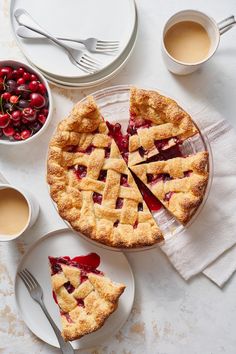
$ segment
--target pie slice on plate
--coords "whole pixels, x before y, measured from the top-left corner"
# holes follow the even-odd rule
[[[125,285],[113,282],[100,271],[96,268],[100,265],[100,258],[97,254],[93,253],[86,256],[82,256],[73,258],[67,257],[49,257],[51,272],[51,280],[54,299],[59,306],[61,319],[62,331],[62,335],[66,341],[72,341],[80,338],[85,335],[95,331],[102,327],[107,318],[117,309],[119,298],[125,289]]]
[[[162,203],[180,222],[184,224],[189,221],[194,212],[202,200],[208,180],[208,174],[207,170],[208,160],[208,152],[199,152],[199,153],[185,157],[180,157],[174,158],[164,161],[157,161],[148,163],[144,163],[136,166],[132,166],[131,169],[135,174],[151,191]]]
[[[92,239],[109,246],[129,248],[149,246],[163,240],[162,234],[143,199],[141,194],[115,142],[108,134],[108,129],[93,98],[89,97],[86,101],[75,106],[69,116],[59,124],[57,131],[50,143],[48,161],[48,168],[47,179],[50,186],[50,193],[58,208],[59,214],[71,224],[72,228],[78,231]]]
[[[133,87],[130,91],[130,119],[127,131],[129,136],[129,152],[128,165],[132,166],[144,161],[164,150],[169,149],[170,147],[182,142],[188,138],[198,133],[198,130],[194,124],[189,114],[182,109],[175,101],[154,91],[139,89]]]

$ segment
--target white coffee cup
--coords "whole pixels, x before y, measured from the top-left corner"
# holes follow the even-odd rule
[[[233,15],[225,19],[218,23],[213,19],[204,13],[196,10],[183,10],[173,15],[166,23],[163,30],[162,37],[162,53],[164,61],[169,71],[175,74],[180,75],[186,75],[191,73],[195,71],[213,56],[217,49],[220,41],[220,36],[227,31],[232,28],[235,23],[236,23],[235,18]],[[196,22],[203,26],[207,32],[210,39],[211,44],[209,52],[206,58],[198,62],[194,63],[190,63],[182,62],[172,57],[168,52],[165,46],[164,40],[166,33],[172,26],[182,21],[191,21]]]
[[[5,235],[0,233],[0,241],[10,241],[15,239],[19,237],[28,229],[34,224],[38,216],[39,212],[39,204],[35,197],[28,191],[22,188],[18,188],[9,184],[5,183],[6,184],[0,183],[0,190],[9,188],[14,190],[18,192],[23,196],[26,201],[28,205],[29,214],[28,219],[26,223],[24,228],[18,233],[13,235]]]

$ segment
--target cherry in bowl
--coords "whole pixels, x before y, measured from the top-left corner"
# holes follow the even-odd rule
[[[49,86],[45,78],[39,72],[28,65],[19,62],[8,60],[0,60],[0,144],[5,144],[7,145],[25,143],[33,139],[44,131],[48,124],[52,114],[52,100]]]

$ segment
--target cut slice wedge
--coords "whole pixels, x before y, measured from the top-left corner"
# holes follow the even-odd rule
[[[82,256],[71,258],[67,256],[63,257],[49,257],[53,295],[54,299],[59,307],[61,319],[62,331],[62,335],[66,341],[72,341],[80,338],[85,335],[95,331],[102,327],[107,318],[117,309],[119,298],[125,289],[125,285],[113,282],[100,271],[97,268],[100,262],[100,258],[96,253],[92,253],[86,256]]]
[[[127,131],[129,135],[129,152],[128,165],[132,166],[145,161],[161,152],[162,150],[166,150],[175,145],[180,143],[199,132],[198,131],[189,114],[186,112],[173,100],[160,94],[156,91],[145,90],[132,87],[130,91],[130,119]]]
[[[159,161],[141,164],[136,166],[132,166],[131,169],[135,174],[151,191],[160,202],[183,224],[187,223],[202,200],[208,180],[208,174],[207,170],[208,162],[208,152],[199,152],[199,153],[185,157],[179,157],[163,161]]]

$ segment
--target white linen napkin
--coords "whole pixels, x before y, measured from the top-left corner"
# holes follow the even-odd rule
[[[201,212],[195,221],[186,231],[179,235],[169,237],[161,247],[162,251],[166,254],[173,265],[186,281],[198,273],[202,272],[219,286],[222,287],[236,270],[236,133],[226,120],[223,120],[218,113],[201,112],[201,117],[195,115],[194,118],[200,125],[201,129],[208,137],[212,150],[214,175],[212,185],[208,199]]]

